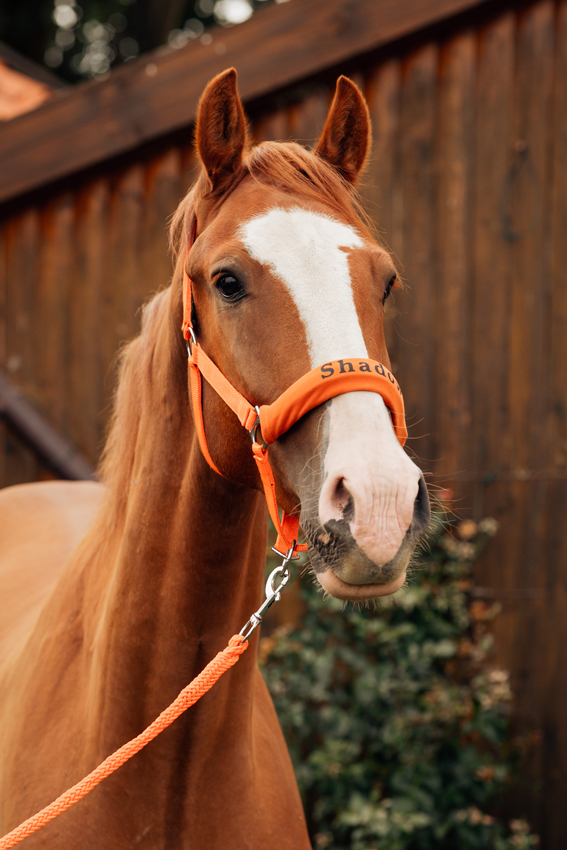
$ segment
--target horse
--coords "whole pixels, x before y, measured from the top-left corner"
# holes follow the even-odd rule
[[[242,626],[261,602],[267,529],[262,480],[247,431],[207,379],[198,385],[199,411],[187,370],[197,343],[227,382],[259,412],[312,370],[376,363],[393,381],[383,331],[384,303],[399,279],[390,254],[374,240],[354,188],[367,157],[370,135],[369,109],[356,85],[340,77],[321,138],[313,152],[293,142],[250,143],[233,68],[210,81],[199,103],[195,133],[201,172],[172,219],[173,282],[144,307],[141,333],[122,353],[113,417],[97,482],[49,482],[16,486],[0,492],[0,611],[2,660],[0,674],[0,824],[3,834],[43,807],[149,724]],[[307,850],[310,845],[294,773],[275,710],[255,661],[258,631],[240,661],[204,698],[82,801],[26,840],[28,848],[122,850],[126,848],[234,850],[264,846],[277,850]],[[382,393],[358,390],[337,394],[305,412],[269,445],[274,499],[306,536],[313,573],[327,594],[357,603],[393,593],[403,585],[412,552],[429,523],[429,505],[422,473],[401,447]],[[249,429],[262,446],[262,419]]]

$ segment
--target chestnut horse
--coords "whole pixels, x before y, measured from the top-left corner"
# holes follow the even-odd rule
[[[341,77],[321,139],[314,154],[293,143],[266,143],[250,148],[233,69],[211,81],[199,104],[196,137],[202,172],[174,217],[172,231],[177,260],[172,285],[147,304],[140,334],[124,351],[113,420],[99,483],[59,483],[16,486],[0,494],[2,569],[0,576],[0,802],[2,835],[44,806],[149,724],[244,624],[262,600],[267,511],[248,435],[210,384],[203,382],[204,429],[216,474],[203,456],[194,425],[187,378],[187,349],[181,332],[184,267],[192,281],[192,316],[197,341],[235,388],[254,404],[269,404],[310,369],[340,358],[370,358],[389,366],[383,331],[383,305],[397,277],[390,255],[374,242],[357,205],[353,186],[366,158],[370,129],[367,106],[356,86]],[[85,799],[25,841],[27,847],[94,850],[159,849],[223,850],[309,848],[309,841],[293,771],[274,708],[255,662],[256,632],[251,648],[203,699]],[[301,521],[316,578],[328,593],[344,600],[366,600],[396,591],[403,584],[412,550],[428,524],[429,510],[422,474],[398,444],[386,406],[379,393],[357,391],[339,395],[305,415],[269,448],[279,505]]]

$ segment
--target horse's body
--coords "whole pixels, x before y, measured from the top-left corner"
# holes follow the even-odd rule
[[[256,404],[268,403],[302,374],[330,359],[369,357],[388,363],[382,329],[382,304],[395,277],[388,254],[373,244],[353,205],[349,189],[364,160],[368,135],[367,111],[352,84],[342,82],[316,156],[287,145],[264,145],[246,154],[244,120],[232,72],[213,80],[200,104],[197,139],[204,172],[175,219],[181,248],[172,286],[156,297],[145,311],[142,333],[124,355],[113,426],[102,471],[106,495],[99,484],[32,485],[5,491],[0,495],[0,553],[6,566],[0,574],[3,662],[0,672],[0,826],[4,833],[45,805],[150,723],[243,624],[261,601],[266,533],[265,505],[247,434],[212,388],[203,386],[205,425],[211,454],[223,477],[212,471],[202,454],[191,417],[185,347],[181,334],[181,281],[191,229],[198,236],[186,262],[194,287],[194,309],[198,339],[232,383]],[[113,850],[129,848],[227,850],[265,846],[275,850],[310,847],[293,772],[273,707],[255,663],[255,639],[237,665],[191,710],[79,804],[26,841],[27,846]],[[323,587],[340,598],[365,599],[395,591],[403,583],[410,554],[427,521],[427,507],[419,472],[399,446],[380,395],[360,392],[343,395],[308,414],[270,448],[279,502],[289,513],[300,510],[314,568]],[[75,549],[90,518],[97,514],[88,532]],[[303,253],[305,233],[313,234]]]
[[[25,631],[35,620],[48,595],[56,583],[67,560],[86,532],[100,506],[104,490],[103,486],[92,482],[72,483],[58,482],[20,485],[0,491],[0,533],[2,564],[0,575],[0,659],[4,659],[13,645],[16,630]]]

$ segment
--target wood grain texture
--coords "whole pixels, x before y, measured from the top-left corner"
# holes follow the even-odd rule
[[[383,63],[371,73],[367,82],[365,94],[368,103],[373,133],[372,147],[367,167],[361,176],[360,191],[365,200],[367,211],[376,224],[377,231],[381,234],[388,249],[396,252],[400,248],[399,215],[396,219],[396,195],[399,195],[399,159],[401,92],[401,64],[399,58],[394,58]]]
[[[32,318],[32,328],[40,330],[41,345],[34,344],[35,367],[35,381],[34,396],[50,413],[56,423],[66,430],[66,419],[67,385],[70,362],[68,345],[70,320],[69,313],[70,296],[75,266],[75,207],[73,194],[67,193],[47,206],[42,217],[42,247],[40,253],[39,272],[35,281]]]
[[[455,488],[455,475],[461,470],[471,468],[472,450],[470,431],[472,421],[470,359],[471,354],[470,321],[472,302],[472,246],[470,238],[472,211],[472,168],[476,43],[475,33],[464,32],[444,45],[440,59],[437,158],[437,207],[435,239],[439,261],[432,296],[435,300],[435,432],[434,453],[438,461],[436,470],[445,487]]]
[[[103,426],[102,413],[104,406],[103,386],[104,382],[103,347],[100,342],[105,333],[102,311],[104,285],[109,273],[107,248],[109,236],[109,198],[110,192],[108,180],[103,178],[87,186],[78,195],[76,208],[75,251],[76,264],[74,281],[71,286],[69,298],[69,364],[67,421],[71,437],[94,465],[97,461],[103,441]]]
[[[36,398],[36,340],[34,336],[34,322],[35,286],[39,272],[39,258],[41,247],[40,217],[38,211],[32,208],[6,223],[5,236],[5,317],[4,334],[5,346],[3,366],[18,388],[31,397]],[[19,442],[13,431],[4,425],[2,429],[4,451],[3,486],[37,480],[41,477],[42,467],[33,453]]]
[[[532,468],[535,458],[547,466],[549,452],[544,433],[540,432],[540,417],[548,418],[549,402],[545,392],[548,383],[544,379],[548,324],[545,314],[549,304],[549,274],[546,246],[549,231],[548,202],[549,141],[554,43],[554,3],[540,2],[519,15],[517,37],[517,55],[522,58],[517,64],[514,98],[514,116],[513,135],[510,157],[510,176],[508,199],[512,224],[518,238],[511,243],[513,279],[512,287],[510,349],[510,424],[512,447],[516,465]],[[518,154],[525,157],[524,165],[518,158]]]
[[[552,220],[551,225],[551,266],[550,275],[551,295],[550,362],[552,394],[553,401],[551,410],[550,433],[553,455],[552,462],[555,467],[567,470],[567,401],[565,389],[567,384],[567,193],[564,188],[567,183],[567,4],[564,0],[559,5],[557,19],[555,81],[553,109],[553,153],[552,172],[550,176]]]
[[[567,846],[567,822],[564,812],[564,802],[567,791],[567,727],[563,710],[567,699],[567,679],[562,648],[566,645],[567,578],[565,572],[567,561],[567,536],[564,531],[567,512],[567,430],[566,424],[567,392],[567,221],[567,62],[567,4],[562,0],[554,10],[553,83],[547,152],[549,165],[545,182],[544,221],[545,254],[543,259],[545,279],[538,297],[542,298],[544,343],[540,365],[543,396],[547,408],[543,426],[532,431],[532,451],[536,450],[538,433],[542,431],[542,450],[546,453],[549,467],[563,473],[564,481],[549,482],[543,514],[543,527],[540,533],[540,546],[544,550],[538,564],[544,576],[546,596],[546,616],[538,626],[543,661],[538,687],[541,697],[545,747],[543,772],[545,790],[542,796],[542,837],[547,847],[556,848]],[[548,18],[540,22],[547,30]]]
[[[554,45],[554,4],[543,0],[518,15],[516,47],[518,57],[513,102],[514,111],[513,142],[515,156],[525,147],[526,164],[515,172],[513,183],[508,182],[513,226],[518,236],[510,245],[512,278],[509,365],[509,398],[512,459],[521,468],[547,468],[549,457],[547,430],[549,403],[549,383],[545,378],[548,356],[548,324],[546,313],[549,304],[546,247],[548,240],[547,213],[538,212],[538,205],[544,208],[548,182],[550,117]],[[542,612],[534,604],[526,606],[510,639],[517,707],[524,729],[539,725],[545,730],[545,714],[542,698],[547,647],[544,637]],[[508,543],[506,578],[509,586],[542,587],[545,582],[546,563],[545,514],[547,482],[541,481],[519,493],[515,517],[518,527]],[[547,785],[545,777],[546,745],[536,772]],[[544,792],[543,806],[544,836],[547,829]]]
[[[474,219],[472,224],[474,305],[471,319],[473,336],[472,349],[473,413],[475,424],[473,447],[473,468],[495,474],[510,466],[508,387],[509,377],[508,346],[511,288],[510,246],[502,239],[500,213],[501,193],[508,167],[511,130],[511,94],[513,83],[515,18],[510,11],[488,25],[480,34],[477,75],[477,98],[474,157]],[[476,484],[473,508],[476,519],[487,512],[492,515],[495,509],[486,498],[486,485],[481,480]],[[499,574],[492,580],[499,581]]]
[[[124,342],[132,338],[139,331],[140,319],[138,312],[143,300],[139,295],[141,280],[145,280],[146,286],[151,286],[155,283],[144,278],[142,259],[143,247],[143,222],[145,214],[145,184],[144,167],[140,164],[134,164],[121,175],[113,187],[110,203],[108,226],[109,234],[106,250],[108,255],[108,272],[105,276],[102,309],[104,332],[102,336],[105,392],[107,398],[114,385],[115,376],[113,367],[117,353]]]
[[[168,252],[168,220],[186,192],[181,180],[181,158],[179,150],[173,148],[154,160],[146,169],[145,179],[146,187],[143,233],[142,259],[144,274],[139,276],[137,296],[142,303],[148,298],[147,283],[150,279],[156,292],[170,283],[173,270],[172,260]]]
[[[365,203],[366,210],[373,220],[376,230],[387,249],[393,253],[394,262],[399,263],[402,225],[402,190],[400,180],[400,158],[399,154],[401,111],[401,95],[402,85],[400,61],[398,57],[389,60],[372,71],[367,81],[365,94],[368,102],[373,132],[373,141],[368,164],[360,179],[360,191]],[[393,373],[398,373],[400,333],[397,294],[394,290],[385,305],[384,327]]]
[[[438,50],[437,44],[428,44],[408,57],[404,65],[401,108],[400,169],[403,198],[403,225],[400,252],[402,260],[402,276],[408,284],[406,291],[395,294],[400,311],[400,324],[403,329],[400,344],[398,378],[404,391],[409,432],[409,446],[423,461],[424,468],[429,471],[434,458],[434,440],[432,434],[434,423],[434,337],[433,333],[435,269],[434,238],[436,209],[434,175],[434,158],[436,129]]]
[[[44,106],[5,125],[0,136],[0,162],[9,162],[0,186],[0,202],[134,148],[147,141],[192,124],[199,96],[209,79],[226,68],[234,65],[239,73],[239,88],[245,101],[260,97],[312,74],[478,4],[478,0],[382,0],[379,4],[372,0],[305,0],[267,7],[240,27],[214,31],[212,44],[193,43],[177,51],[162,48],[116,70],[107,80],[86,83],[70,91],[65,89]]]

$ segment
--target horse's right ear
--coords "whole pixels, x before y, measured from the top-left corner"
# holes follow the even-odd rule
[[[235,69],[231,68],[218,75],[207,86],[201,98],[198,109],[196,128],[196,145],[199,156],[210,180],[212,193],[221,192],[242,168],[242,160],[246,142],[246,121],[243,108],[237,90]]]
[[[322,135],[315,152],[337,169],[349,183],[354,184],[364,165],[369,147],[371,131],[369,112],[365,100],[356,85],[346,77],[342,76],[337,81],[336,91]]]

